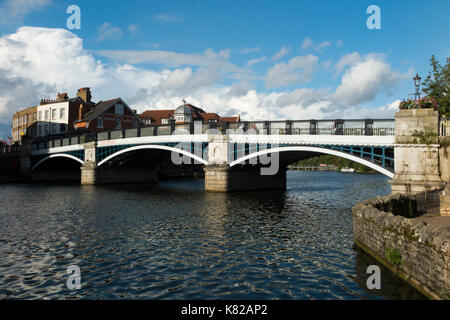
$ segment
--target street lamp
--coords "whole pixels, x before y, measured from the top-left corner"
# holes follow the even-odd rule
[[[421,82],[421,78],[418,74],[418,73],[415,74],[417,75],[413,78],[416,89],[415,97],[417,101],[417,99],[420,99],[420,94],[419,90]]]

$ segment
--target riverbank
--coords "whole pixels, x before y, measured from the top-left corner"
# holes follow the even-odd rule
[[[441,202],[428,200],[422,195],[409,198],[403,195],[390,195],[388,196],[380,197],[357,204],[352,208],[355,243],[396,274],[425,295],[431,299],[450,299],[450,216],[436,216],[436,210]],[[431,199],[436,199],[435,192],[431,195]]]

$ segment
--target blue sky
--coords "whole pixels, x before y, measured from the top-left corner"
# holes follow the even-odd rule
[[[59,91],[67,90],[72,97],[78,87],[92,86],[94,99],[99,100],[121,96],[140,111],[151,108],[174,108],[185,98],[209,111],[229,115],[237,113],[250,120],[258,118],[312,118],[374,116],[393,116],[395,103],[413,93],[412,77],[417,72],[424,78],[429,70],[429,58],[433,53],[441,61],[450,56],[449,21],[450,2],[446,0],[426,1],[363,1],[359,0],[333,1],[96,1],[7,0],[0,3],[0,62],[4,70],[0,75],[0,87],[7,88],[19,82],[23,88],[0,94],[0,124],[7,124],[12,113],[43,97],[52,97]],[[66,7],[74,4],[81,8],[81,30],[68,30],[66,26]],[[378,5],[381,10],[381,30],[369,30],[366,25],[368,5]],[[66,71],[64,79],[57,71],[62,69]],[[4,39],[14,39],[14,45]]]

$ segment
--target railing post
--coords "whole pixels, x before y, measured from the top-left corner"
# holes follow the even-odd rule
[[[293,121],[289,120],[287,121],[286,122],[286,134],[288,135],[292,135],[292,122]]]
[[[170,134],[174,134],[173,133],[175,130],[175,121],[176,120],[172,119],[170,121],[169,119],[170,127]]]
[[[248,121],[245,121],[243,127],[244,132],[247,132],[248,128]]]
[[[265,121],[264,124],[264,131],[265,129],[267,133],[265,134],[270,135],[271,133],[271,123],[269,121]]]
[[[371,135],[369,136],[373,135],[373,120],[371,119],[366,119],[365,122],[365,135]]]
[[[316,135],[317,133],[317,120],[310,120],[310,135]]]
[[[343,135],[343,131],[344,121],[342,120],[336,120],[335,123],[335,135]]]

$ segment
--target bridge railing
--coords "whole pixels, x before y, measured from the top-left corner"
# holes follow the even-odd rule
[[[211,129],[215,129],[224,134],[230,129],[239,129],[247,133],[278,135],[348,135],[391,136],[395,135],[395,119],[351,119],[349,120],[300,120],[278,121],[251,121],[231,123],[223,123],[219,122],[203,123],[201,126],[201,133],[205,133]],[[197,133],[194,128],[194,124],[173,124],[151,125],[142,128],[122,129],[110,131],[94,132],[71,133],[37,139],[32,143],[32,150],[36,150],[81,144],[91,141],[100,141],[107,140],[139,137],[160,136],[179,134],[192,134]],[[448,136],[449,126],[447,121],[440,124]]]

